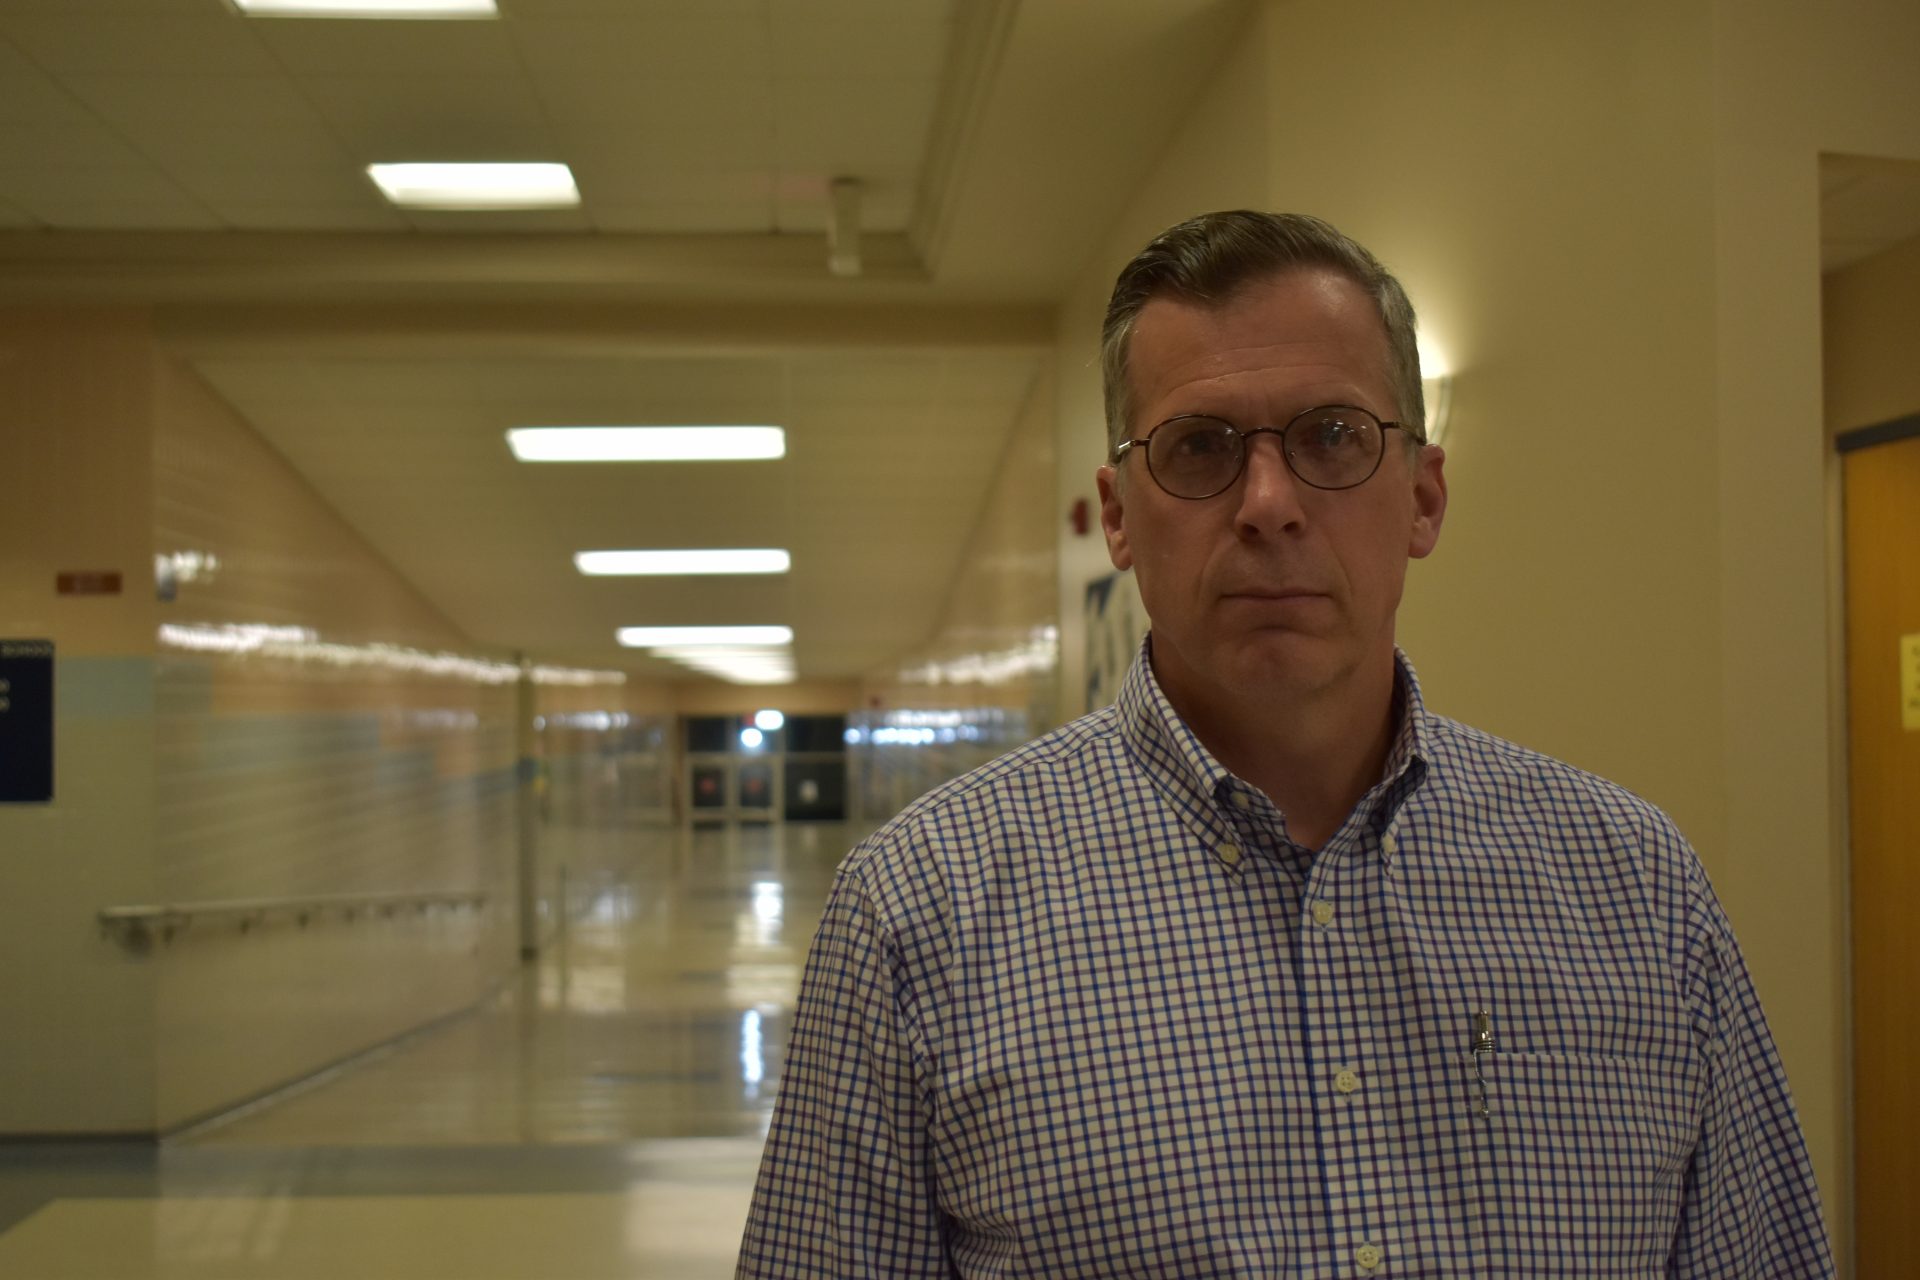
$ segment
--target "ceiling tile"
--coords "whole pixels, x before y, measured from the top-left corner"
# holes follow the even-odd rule
[[[509,0],[512,20],[564,18],[611,18],[646,19],[736,17],[758,18],[764,14],[767,0]]]
[[[15,197],[15,202],[47,226],[56,229],[89,230],[218,230],[222,224],[210,213],[182,196],[172,201],[143,198],[135,202],[119,203],[67,200],[54,196],[29,198]]]
[[[1,194],[37,212],[38,206],[48,202],[130,205],[149,200],[168,210],[182,203],[193,204],[192,198],[162,173],[148,165],[108,167],[42,168],[8,168],[0,177]]]
[[[769,202],[742,202],[727,204],[631,204],[609,203],[591,200],[588,212],[593,226],[600,231],[619,233],[678,234],[763,234],[773,229],[773,214]]]
[[[692,19],[518,19],[511,24],[512,35],[542,91],[572,79],[600,77],[608,79],[763,80],[770,74],[771,57],[766,22],[758,17],[716,17]]]
[[[346,165],[304,166],[246,166],[226,167],[186,164],[173,166],[169,173],[184,189],[208,202],[235,202],[245,204],[284,204],[329,205],[346,209],[362,208],[379,212],[392,211],[362,170]],[[396,214],[390,225],[404,225]]]
[[[933,84],[940,75],[953,27],[944,17],[905,14],[849,18],[778,5],[771,12],[773,72],[777,77],[868,78],[879,76],[917,79]]]
[[[64,5],[59,15],[37,14],[0,18],[0,31],[42,68],[57,75],[82,74],[258,75],[275,73],[279,68],[253,31],[258,24],[215,5],[205,5],[198,14],[114,13],[109,22]]]
[[[313,119],[236,119],[188,121],[158,118],[122,124],[124,135],[147,156],[162,166],[198,169],[250,167],[275,168],[306,168],[335,166],[347,172],[353,163],[322,124]]]
[[[167,75],[75,75],[63,81],[76,96],[106,120],[117,125],[149,121],[316,121],[315,113],[285,76]]]
[[[0,122],[0,173],[19,167],[132,167],[147,164],[143,155],[114,131],[98,124],[29,124]]]
[[[72,124],[92,121],[91,114],[54,80],[22,56],[11,46],[0,40],[0,122]]]
[[[560,153],[586,166],[637,171],[642,174],[661,169],[735,171],[753,169],[771,170],[775,159],[774,132],[770,116],[762,120],[717,120],[707,127],[677,130],[640,125],[598,122],[588,125],[557,119],[552,130]]]
[[[253,25],[281,66],[296,76],[483,76],[512,79],[522,75],[505,22],[433,20],[390,21],[257,20]]]
[[[431,76],[427,77],[360,76],[354,77],[325,76],[302,79],[301,88],[348,150],[370,161],[405,157],[422,159],[557,158],[541,107],[522,77]]]
[[[919,81],[872,78],[845,81],[785,80],[775,81],[776,155],[783,170],[813,168],[857,175],[867,166],[900,169],[917,167],[933,111],[933,92]]]
[[[721,136],[740,133],[763,136],[771,135],[773,105],[770,81],[737,76],[699,79],[680,76],[665,78],[582,77],[542,82],[538,93],[555,124],[619,138],[640,130],[651,136],[696,133]]]
[[[724,207],[750,206],[756,209],[764,230],[773,205],[772,181],[766,171],[757,169],[718,171],[665,168],[641,171],[630,164],[614,164],[600,158],[574,160],[573,171],[590,204],[597,210],[616,205],[708,205]]]

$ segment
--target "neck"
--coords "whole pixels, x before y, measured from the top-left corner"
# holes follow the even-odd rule
[[[1304,692],[1289,690],[1269,698],[1249,697],[1242,691],[1177,690],[1162,682],[1162,688],[1175,710],[1222,765],[1269,796],[1285,816],[1289,837],[1299,844],[1317,851],[1338,831],[1361,798],[1380,780],[1397,728],[1396,670],[1390,652],[1384,662],[1367,663],[1336,684]]]

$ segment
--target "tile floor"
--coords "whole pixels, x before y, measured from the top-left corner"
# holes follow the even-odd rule
[[[665,832],[636,858],[632,878],[570,925],[538,963],[482,1008],[157,1146],[109,1144],[0,1145],[0,1275],[11,1280],[500,1280],[695,1280],[729,1276],[772,1099],[801,964],[836,864],[863,831],[839,824]]]

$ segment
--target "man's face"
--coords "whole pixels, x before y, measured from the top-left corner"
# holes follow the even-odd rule
[[[1275,434],[1252,437],[1241,477],[1223,493],[1198,501],[1169,496],[1151,479],[1142,448],[1097,472],[1104,532],[1114,566],[1133,569],[1152,625],[1156,674],[1177,704],[1197,698],[1221,707],[1246,699],[1287,702],[1335,689],[1368,664],[1390,664],[1395,620],[1409,557],[1425,557],[1435,546],[1446,503],[1442,450],[1428,445],[1411,462],[1397,431],[1389,431],[1378,473],[1357,488],[1330,492],[1305,485],[1288,469]],[[1129,350],[1133,414],[1128,436],[1143,437],[1167,418],[1194,413],[1221,418],[1244,430],[1281,425],[1314,406],[1352,404],[1387,422],[1400,416],[1390,388],[1388,343],[1377,310],[1363,289],[1337,273],[1309,268],[1254,283],[1221,307],[1156,297],[1138,315]]]

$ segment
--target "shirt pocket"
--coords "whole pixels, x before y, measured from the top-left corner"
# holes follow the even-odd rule
[[[1663,1275],[1699,1130],[1702,1099],[1693,1067],[1612,1056],[1500,1052],[1466,1064],[1473,1121],[1482,1126],[1479,1192],[1488,1244],[1500,1273],[1539,1276],[1632,1277]]]

